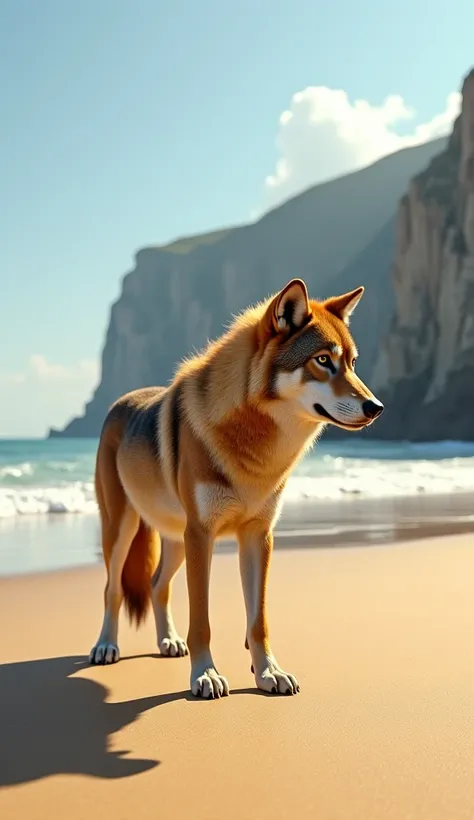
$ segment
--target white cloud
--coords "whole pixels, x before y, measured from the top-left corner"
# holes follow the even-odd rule
[[[43,435],[50,426],[60,427],[79,411],[84,402],[89,398],[99,379],[99,363],[92,360],[82,360],[70,366],[48,361],[42,354],[33,354],[29,358],[23,371],[0,371],[0,389],[3,396],[9,398],[0,402],[0,436],[32,436]]]
[[[33,354],[29,360],[29,369],[32,376],[40,380],[66,380],[68,381],[97,380],[99,373],[98,362],[91,360],[83,360],[71,367],[67,367],[63,365],[48,362],[44,356],[40,354]]]
[[[453,92],[448,96],[444,110],[427,122],[415,125],[407,133],[406,124],[415,119],[417,113],[408,106],[401,96],[389,95],[380,106],[374,106],[364,99],[351,102],[345,91],[315,85],[295,93],[288,110],[283,111],[280,117],[277,144],[280,155],[273,173],[265,179],[264,208],[272,207],[310,186],[363,167],[386,155],[405,147],[422,143],[450,132],[453,121],[460,111],[461,93]],[[396,128],[405,123],[405,133],[399,134]]]

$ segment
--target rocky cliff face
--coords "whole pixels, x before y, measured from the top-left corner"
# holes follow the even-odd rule
[[[396,246],[392,277],[395,300],[395,311],[390,329],[375,368],[373,387],[385,401],[387,410],[373,434],[377,436],[423,440],[456,439],[474,439],[474,86],[474,69],[464,80],[462,109],[446,149],[431,161],[426,170],[413,179],[399,206],[396,230]]]
[[[354,327],[361,354],[360,376],[369,378],[379,346],[379,340],[393,309],[393,296],[390,286],[389,270],[393,254],[393,220],[398,202],[413,175],[446,146],[445,138],[389,156],[365,169],[306,191],[268,214],[255,224],[199,237],[190,237],[164,248],[148,248],[137,252],[135,269],[124,277],[120,299],[112,306],[102,359],[101,381],[83,416],[76,418],[62,431],[51,431],[51,435],[98,436],[107,407],[121,394],[138,386],[168,383],[179,360],[221,333],[233,314],[281,287],[293,276],[304,276],[311,293],[322,298],[364,284],[369,288],[354,318]]]

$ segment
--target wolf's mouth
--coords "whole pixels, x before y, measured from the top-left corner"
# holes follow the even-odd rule
[[[318,403],[317,402],[314,406],[315,411],[321,416],[325,417],[336,425],[340,427],[355,429],[361,429],[367,426],[370,421],[369,418],[366,422],[362,422],[353,424],[339,421],[328,413],[323,406]]]

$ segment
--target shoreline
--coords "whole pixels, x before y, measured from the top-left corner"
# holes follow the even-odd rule
[[[315,502],[307,501],[286,503],[275,531],[275,550],[310,549],[332,549],[409,542],[416,540],[474,532],[474,503],[471,495],[466,493],[451,493],[443,495],[400,496],[379,499],[359,498]],[[12,577],[78,567],[94,566],[101,563],[100,528],[97,514],[64,513],[35,516],[28,516],[0,519],[0,577]],[[215,553],[235,552],[237,548],[233,540],[222,540],[215,543]]]

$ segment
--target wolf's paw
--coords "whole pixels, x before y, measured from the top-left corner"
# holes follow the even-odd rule
[[[300,687],[296,678],[291,674],[283,671],[275,662],[271,662],[265,667],[261,673],[255,675],[256,684],[259,689],[271,694],[279,694],[292,695],[296,694],[300,691]]]
[[[211,699],[218,698],[229,695],[229,685],[225,677],[218,674],[214,667],[205,669],[204,673],[196,677],[192,676],[191,681],[191,689],[193,696],[205,699]]]
[[[178,634],[163,638],[159,642],[159,646],[160,654],[167,657],[185,657],[188,653],[188,649],[185,641]]]
[[[116,663],[119,660],[120,654],[117,644],[105,642],[101,642],[93,647],[89,655],[89,663],[93,665],[103,665]]]

